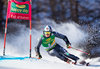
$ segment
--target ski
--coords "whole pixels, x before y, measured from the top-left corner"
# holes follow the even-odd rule
[[[72,60],[68,59],[67,63],[70,64],[72,64],[82,66],[89,66],[90,64],[91,63],[84,61],[86,60],[79,61],[77,62],[76,60],[76,62]]]
[[[86,62],[85,63],[84,65],[89,66],[91,66],[91,63],[93,63],[93,59],[87,58],[89,59],[86,59],[82,60]]]
[[[84,61],[74,63],[74,65],[83,66],[90,66],[90,63],[83,60]]]

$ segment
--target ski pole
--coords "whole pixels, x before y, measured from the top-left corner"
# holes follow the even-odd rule
[[[71,48],[81,52],[86,54],[89,55],[90,55],[90,54],[79,49],[78,49],[71,47]]]

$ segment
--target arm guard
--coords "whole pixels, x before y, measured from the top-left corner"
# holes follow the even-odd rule
[[[52,32],[55,36],[64,40],[66,44],[70,44],[70,43],[67,37],[66,36],[61,34],[57,32]]]
[[[35,48],[35,50],[36,54],[40,55],[40,48],[42,41],[42,39],[40,39],[38,44]]]

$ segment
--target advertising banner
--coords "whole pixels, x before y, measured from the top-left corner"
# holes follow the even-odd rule
[[[31,12],[30,7],[30,1],[23,2],[19,2],[15,0],[10,0],[8,4],[8,11],[7,16],[8,18],[17,19],[30,20],[31,15],[30,14],[30,10]]]

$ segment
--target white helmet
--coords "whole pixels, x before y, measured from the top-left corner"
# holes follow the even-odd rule
[[[51,26],[47,25],[44,29],[44,32],[52,32],[52,30]]]
[[[47,34],[49,32],[51,36],[52,30],[51,26],[48,25],[44,28],[43,33],[44,35],[47,31]]]

